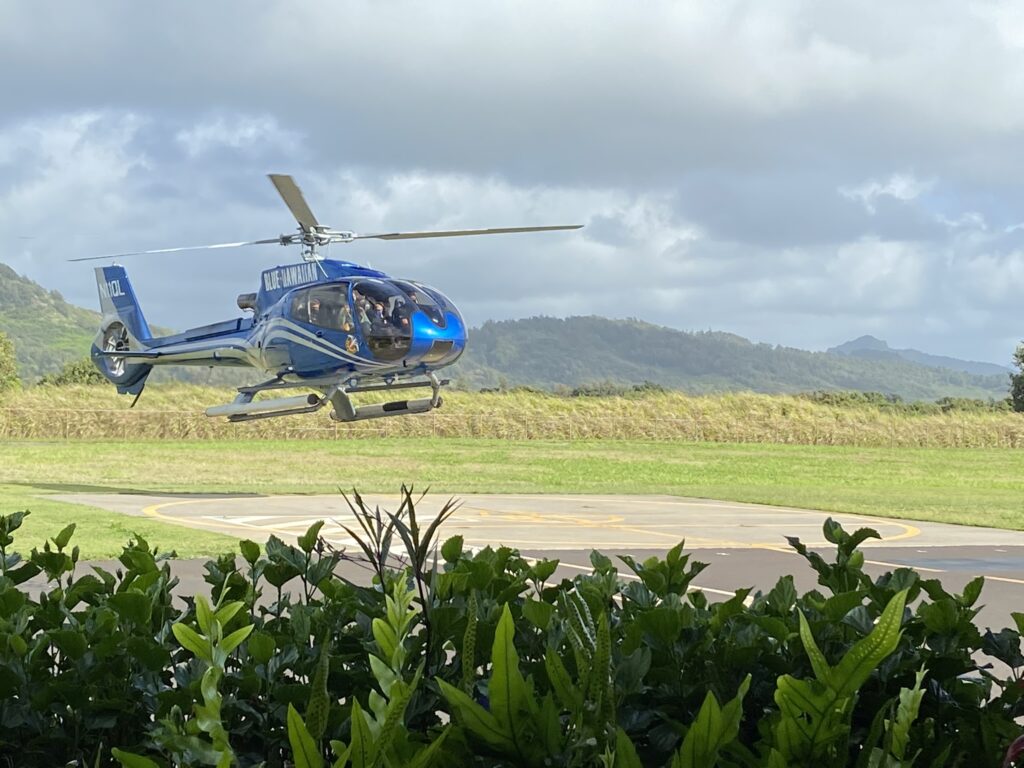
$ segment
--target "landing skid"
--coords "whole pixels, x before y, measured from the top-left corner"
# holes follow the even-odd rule
[[[442,405],[441,387],[450,384],[449,380],[439,380],[434,373],[428,373],[425,380],[360,384],[349,379],[341,383],[335,378],[314,379],[292,382],[278,378],[256,385],[238,388],[238,394],[232,403],[205,409],[208,417],[226,417],[231,423],[315,412],[329,404],[333,406],[330,415],[334,421],[352,422],[376,418],[428,412]],[[349,395],[358,393],[396,390],[425,387],[431,388],[431,396],[412,400],[400,400],[356,406]],[[254,397],[261,392],[291,388],[318,388],[323,395],[309,394],[303,396],[254,401]]]

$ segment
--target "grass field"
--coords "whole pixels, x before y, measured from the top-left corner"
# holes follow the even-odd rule
[[[693,397],[679,392],[649,392],[627,396],[563,397],[537,392],[482,393],[446,392],[444,407],[423,416],[343,424],[333,423],[324,411],[308,417],[234,424],[205,417],[203,408],[231,401],[234,392],[186,385],[162,384],[148,387],[134,410],[108,386],[34,387],[0,397],[0,439],[234,439],[248,442],[279,439],[326,440],[350,438],[405,437],[492,438],[510,440],[574,440],[578,439],[653,440],[904,447],[1024,448],[1024,414],[991,410],[942,410],[939,406],[833,405],[795,396],[740,393]]]
[[[364,492],[395,492],[403,482],[442,493],[649,493],[712,498],[922,520],[1024,529],[1024,452],[1007,450],[879,448],[594,440],[574,441],[510,441],[477,439],[406,438],[350,441],[134,441],[11,441],[0,443],[0,512],[29,507],[34,512],[24,538],[34,545],[70,521],[83,523],[80,544],[87,556],[109,556],[132,530],[185,554],[207,554],[224,549],[224,538],[167,527],[153,521],[91,510],[87,521],[99,534],[85,543],[86,518],[79,507],[32,499],[35,494],[69,492],[156,492],[329,493],[354,487]]]

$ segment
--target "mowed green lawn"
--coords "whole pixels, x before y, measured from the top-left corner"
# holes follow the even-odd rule
[[[120,543],[135,531],[185,556],[207,555],[232,548],[230,538],[39,498],[40,494],[71,492],[119,492],[328,493],[355,488],[363,492],[396,492],[403,483],[445,494],[505,493],[673,494],[883,516],[1018,529],[1024,529],[1024,451],[1002,450],[876,448],[628,441],[526,442],[465,439],[371,439],[303,442],[162,441],[144,442],[0,442],[0,513],[27,508],[33,510],[20,544],[38,545],[68,522],[80,523],[76,539],[86,557],[107,557],[118,553]]]

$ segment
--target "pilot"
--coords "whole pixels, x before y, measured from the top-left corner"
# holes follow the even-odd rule
[[[405,311],[406,301],[399,297],[391,297],[389,300],[390,313],[389,311],[390,322],[395,328],[402,329],[407,329],[409,326],[409,319]]]

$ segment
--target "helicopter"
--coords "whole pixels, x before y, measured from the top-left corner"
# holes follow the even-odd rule
[[[416,280],[399,279],[357,263],[323,258],[319,248],[336,243],[347,244],[369,239],[398,240],[580,229],[583,225],[569,225],[361,234],[320,225],[291,175],[269,174],[269,178],[298,224],[297,231],[270,239],[132,252],[105,256],[77,258],[68,261],[113,260],[114,264],[95,268],[102,320],[91,348],[91,361],[120,394],[134,395],[135,406],[155,365],[187,365],[249,367],[264,371],[271,378],[255,385],[239,387],[234,402],[206,408],[205,415],[237,422],[315,412],[330,404],[330,418],[344,422],[428,412],[442,405],[441,388],[451,382],[438,376],[438,371],[454,363],[465,351],[467,327],[456,305],[438,290]],[[115,262],[122,257],[269,244],[300,247],[302,261],[263,270],[257,291],[238,295],[237,306],[249,315],[190,329],[173,335],[153,337],[125,268]],[[350,396],[364,392],[389,392],[429,387],[430,396],[356,405]],[[314,390],[304,395],[255,399],[260,394],[291,389]]]

